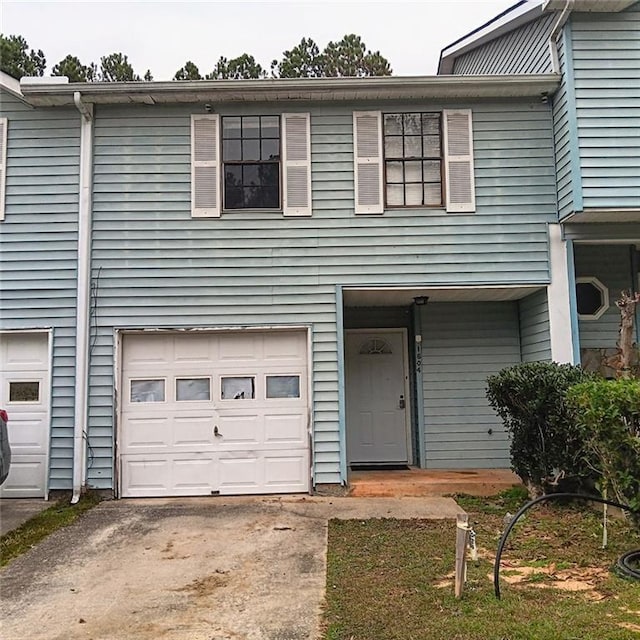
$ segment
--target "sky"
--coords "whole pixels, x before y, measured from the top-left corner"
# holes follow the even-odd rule
[[[378,51],[390,61],[394,75],[435,75],[441,49],[515,4],[516,0],[400,0],[393,2],[379,0],[334,2],[327,0],[276,1],[272,0],[250,1],[168,2],[145,0],[123,2],[88,0],[75,2],[18,0],[0,0],[0,24],[3,35],[22,35],[33,49],[41,49],[47,58],[47,72],[68,54],[76,55],[82,63],[99,62],[101,57],[116,52],[124,53],[140,76],[149,68],[155,80],[169,80],[187,60],[194,61],[203,75],[211,70],[220,56],[232,58],[245,53],[252,54],[263,67],[269,69],[271,61],[298,44],[303,37],[311,37],[321,49],[330,41],[337,41],[350,32],[360,35],[369,50]]]

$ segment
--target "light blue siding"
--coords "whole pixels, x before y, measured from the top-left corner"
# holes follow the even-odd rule
[[[426,458],[427,468],[509,468],[509,447],[507,435],[501,422],[486,400],[486,378],[504,368],[520,362],[520,349],[517,302],[483,303],[428,303],[422,314],[422,333]]]
[[[504,105],[486,103],[473,107],[477,208],[476,214],[447,214],[442,210],[391,210],[378,217],[354,216],[352,111],[373,105],[295,106],[295,111],[311,111],[313,195],[313,217],[304,219],[284,218],[278,213],[252,212],[223,213],[220,219],[190,218],[189,115],[202,107],[101,107],[97,112],[95,135],[93,274],[96,308],[93,320],[90,401],[90,443],[94,457],[88,482],[101,487],[112,487],[113,425],[114,327],[240,327],[248,325],[305,324],[312,326],[313,356],[314,429],[317,483],[339,483],[338,375],[336,285],[430,285],[548,283],[547,223],[556,219],[551,120],[550,108],[537,102],[512,101]],[[275,113],[274,106],[219,107],[218,113]],[[392,105],[389,110],[435,110],[451,104]]]
[[[640,82],[640,5],[637,3],[627,11],[607,14],[575,14],[572,19],[573,60],[584,208],[640,208]]]
[[[634,285],[632,273],[631,248],[627,245],[585,245],[575,244],[575,259],[576,277],[586,277],[595,276],[608,288],[610,307],[598,320],[591,320],[579,319],[579,325],[580,345],[582,349],[596,349],[615,348],[619,337],[620,313],[614,302],[620,297],[620,291],[632,289]]]
[[[455,60],[453,73],[457,75],[482,74],[527,74],[548,73],[552,72],[548,41],[552,28],[555,16],[550,14],[531,22],[470,51],[463,54]]]
[[[551,352],[548,297],[546,288],[540,290],[518,301],[518,307],[521,349],[521,358],[523,362],[546,361],[551,361]]]
[[[74,405],[75,333],[78,192],[79,170],[79,114],[73,109],[33,109],[8,93],[2,92],[0,99],[0,116],[8,118],[8,135],[5,220],[0,222],[0,329],[53,328],[53,352],[50,475],[49,489],[70,489],[72,472]]]

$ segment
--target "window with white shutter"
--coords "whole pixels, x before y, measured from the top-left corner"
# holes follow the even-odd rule
[[[4,220],[5,210],[5,198],[6,176],[6,165],[8,126],[8,118],[0,118],[0,220]]]
[[[284,193],[283,212],[285,216],[312,216],[311,185],[310,115],[306,113],[302,114],[283,114],[283,189]]]
[[[191,166],[192,174],[191,205],[193,217],[219,217],[221,209],[220,202],[219,151],[219,116],[215,114],[191,115]]]
[[[444,110],[443,115],[443,129],[444,139],[446,183],[445,187],[447,212],[475,212],[475,197],[473,147],[472,114],[471,110]]]
[[[355,207],[355,214],[382,214],[384,209],[383,190],[382,121],[380,112],[353,112],[354,148]]]

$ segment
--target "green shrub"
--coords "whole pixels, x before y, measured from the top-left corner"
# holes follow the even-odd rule
[[[585,461],[597,472],[599,489],[611,499],[640,510],[640,379],[617,379],[585,382],[572,387],[567,394],[567,403],[574,412],[578,424],[582,430],[583,446]]]
[[[553,363],[535,362],[515,365],[504,369],[497,374],[488,378],[487,398],[502,420],[511,437],[511,467],[524,482],[532,498],[541,495],[558,476],[578,478],[588,478],[588,471],[581,454],[580,429],[574,422],[565,402],[565,395],[568,388],[578,383],[592,379],[592,375],[585,372],[578,366]]]

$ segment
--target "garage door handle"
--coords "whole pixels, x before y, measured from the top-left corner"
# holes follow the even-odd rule
[[[218,437],[222,437],[222,435],[219,431],[217,424],[215,427],[214,425],[214,436]]]

